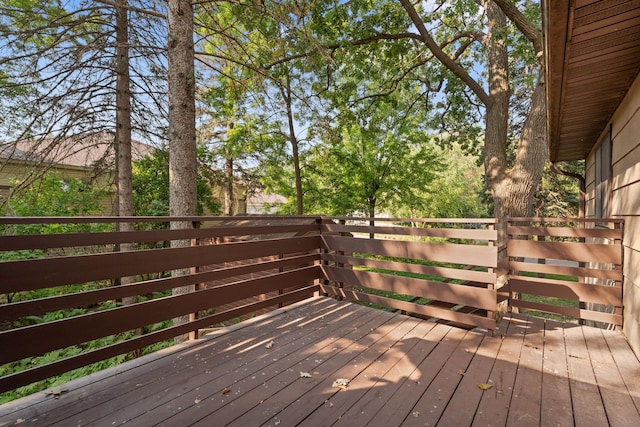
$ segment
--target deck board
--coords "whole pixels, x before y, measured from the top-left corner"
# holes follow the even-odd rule
[[[129,425],[276,426],[402,426],[421,425],[458,426],[514,425],[613,426],[640,425],[640,363],[620,333],[518,315],[507,315],[493,336],[326,298],[314,298],[217,331],[195,342],[183,344],[66,384],[66,391],[57,400],[42,393],[0,406],[0,427],[11,425],[64,426],[87,425],[96,426]],[[347,389],[332,387],[338,377],[351,380]],[[492,384],[486,391],[477,386],[483,383]],[[301,378],[300,372],[308,372],[312,378]]]
[[[545,323],[543,364],[541,404],[544,409],[541,413],[541,425],[557,425],[568,426],[573,425],[573,410],[571,402],[571,391],[568,376],[563,324],[548,319]]]

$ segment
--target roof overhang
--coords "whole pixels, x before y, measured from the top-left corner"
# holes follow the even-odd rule
[[[640,0],[542,0],[542,13],[547,71],[547,122],[550,160],[554,162],[583,159],[587,157],[640,70]]]

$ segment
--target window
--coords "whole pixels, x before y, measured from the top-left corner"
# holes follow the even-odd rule
[[[595,154],[595,217],[600,218],[610,217],[610,191],[611,165],[611,150],[612,146],[611,139],[611,131],[610,129],[600,142]]]

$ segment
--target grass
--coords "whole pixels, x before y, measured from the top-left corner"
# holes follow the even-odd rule
[[[538,303],[553,306],[575,308],[579,308],[579,302],[575,300],[571,300],[554,297],[529,294],[521,294],[520,299],[524,301]],[[563,322],[577,323],[577,318],[555,313],[545,312],[537,310],[527,309],[520,309],[521,313],[558,321]],[[571,276],[552,274],[548,274],[544,276],[544,279],[578,282],[578,276]],[[532,277],[537,277],[536,273],[523,272],[521,276]]]
[[[540,295],[526,294],[522,294],[520,297],[523,301],[532,302],[560,307],[578,308],[579,305],[578,301]],[[432,261],[364,254],[355,254],[353,255],[362,258],[384,261],[388,261],[431,266],[437,266],[453,268],[459,268],[462,266],[442,263],[437,263]],[[383,269],[363,266],[354,266],[354,270],[366,271],[420,279],[434,281],[444,281],[443,277],[427,275],[403,271]],[[553,320],[575,323],[578,322],[576,318],[560,314],[529,309],[519,309],[522,313]],[[358,291],[370,294],[403,301],[409,301],[417,297],[416,296],[401,294],[395,292],[369,288],[359,288]],[[546,279],[577,282],[578,278],[573,276],[550,274],[545,276]],[[396,310],[382,305],[364,302],[360,301],[356,301],[356,303],[388,311],[394,311]],[[427,298],[421,297],[413,303],[420,304],[425,304],[431,301]],[[531,273],[525,272],[521,275],[531,277],[537,277],[537,273]],[[447,283],[456,284],[460,284],[463,280],[451,280]],[[481,267],[476,267],[475,270],[481,270]]]

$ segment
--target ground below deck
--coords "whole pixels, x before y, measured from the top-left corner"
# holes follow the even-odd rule
[[[549,426],[640,426],[640,365],[621,333],[515,315],[504,319],[494,337],[484,334],[321,297],[306,301],[222,330],[193,343],[175,347],[53,389],[61,392],[58,399],[44,392],[0,407],[0,426],[12,425],[109,426],[119,425],[208,426],[298,426],[384,426],[409,425],[468,426],[536,425]],[[340,379],[349,380],[345,388],[333,383]]]

